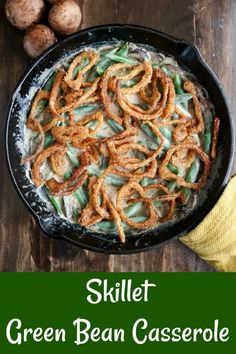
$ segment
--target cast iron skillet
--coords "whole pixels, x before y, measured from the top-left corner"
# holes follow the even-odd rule
[[[229,178],[233,155],[234,139],[233,125],[222,87],[214,74],[202,58],[197,47],[190,43],[170,36],[156,30],[134,25],[104,25],[83,30],[67,38],[56,44],[48,50],[35,61],[20,81],[11,99],[7,118],[6,133],[6,150],[9,169],[14,184],[20,196],[37,221],[44,234],[48,236],[70,242],[79,247],[99,252],[121,254],[138,252],[156,248],[169,240],[183,235],[197,226],[214,205],[218,199]],[[97,42],[114,40],[115,39],[151,45],[161,52],[174,56],[179,63],[187,68],[196,75],[199,80],[208,91],[215,106],[217,116],[221,117],[221,123],[218,147],[218,157],[212,167],[211,174],[207,186],[200,192],[198,205],[194,210],[177,222],[170,222],[158,228],[158,231],[153,230],[141,233],[137,236],[128,236],[127,242],[122,246],[115,235],[104,235],[89,231],[79,225],[75,226],[68,222],[64,221],[54,214],[46,203],[39,198],[34,187],[27,178],[25,168],[20,163],[21,155],[18,149],[18,144],[22,137],[24,120],[31,104],[26,98],[32,85],[41,85],[42,73],[45,69],[50,68],[67,53],[86,45],[92,45]],[[22,111],[26,113],[23,119],[19,116]],[[19,103],[19,97],[24,98]]]

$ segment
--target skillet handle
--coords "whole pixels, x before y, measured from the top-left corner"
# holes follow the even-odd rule
[[[181,41],[178,45],[179,54],[178,54],[180,59],[184,61],[185,63],[189,62],[191,65],[191,63],[200,61],[201,62],[205,65],[206,64],[198,48],[195,44],[189,42]]]

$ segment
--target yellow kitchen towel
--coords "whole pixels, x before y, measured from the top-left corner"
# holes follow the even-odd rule
[[[236,272],[236,175],[231,178],[222,195],[214,207],[199,225],[192,231],[180,239],[181,241],[195,252],[204,260],[220,271],[229,272]]]

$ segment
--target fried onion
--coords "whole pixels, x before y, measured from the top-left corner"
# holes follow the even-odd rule
[[[207,179],[209,173],[210,165],[210,161],[208,155],[198,146],[194,144],[188,143],[183,143],[169,149],[166,154],[161,163],[159,169],[159,174],[162,179],[171,180],[176,180],[177,183],[182,186],[190,189],[199,190],[205,183]],[[198,182],[194,183],[186,182],[184,178],[173,173],[167,168],[167,166],[174,153],[175,153],[184,149],[187,149],[192,150],[198,155],[203,162],[204,164],[203,172]]]

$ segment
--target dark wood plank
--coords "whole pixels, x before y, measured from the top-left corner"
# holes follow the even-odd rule
[[[214,270],[178,241],[172,242],[156,251],[126,256],[108,256],[80,250],[70,245],[43,237],[36,224],[20,201],[10,181],[5,162],[3,162],[1,170],[0,198],[0,271],[7,271],[212,271]],[[80,1],[83,14],[82,28],[108,23],[131,23],[149,26],[195,42],[199,47],[204,57],[215,71],[225,88],[232,109],[232,113],[236,113],[236,105],[234,101],[234,84],[236,77],[234,67],[236,30],[234,24],[234,19],[236,15],[236,2],[232,0],[181,0],[177,1],[169,0],[99,0],[95,2],[91,0]],[[1,117],[0,128],[2,133],[4,129],[4,118],[8,100],[17,81],[30,62],[24,53],[22,47],[22,33],[16,30],[9,25],[4,16],[4,2],[0,1],[0,113]],[[1,161],[4,161],[3,147],[0,154]],[[3,146],[3,134],[1,134],[1,145]]]

